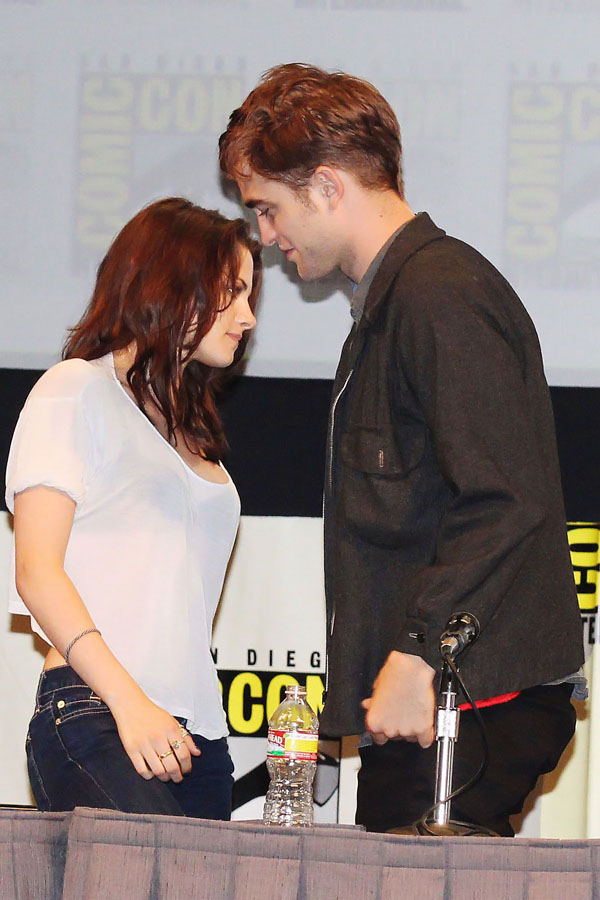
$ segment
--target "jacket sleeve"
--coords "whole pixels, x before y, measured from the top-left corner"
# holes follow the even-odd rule
[[[525,358],[534,354],[539,378],[543,380],[541,357],[534,329],[522,310],[523,334],[517,334],[515,324],[506,319],[504,324],[492,313],[476,282],[466,287],[451,286],[426,298],[415,296],[403,309],[398,329],[398,364],[423,414],[440,477],[446,485],[449,498],[440,520],[433,562],[418,573],[408,602],[409,626],[397,636],[397,649],[425,656],[433,666],[439,665],[438,639],[452,613],[465,610],[477,616],[484,630],[515,578],[544,518],[544,473],[536,450],[535,417],[530,415]],[[421,646],[408,634],[423,633],[426,639]]]

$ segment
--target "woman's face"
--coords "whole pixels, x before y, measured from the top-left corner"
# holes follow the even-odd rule
[[[256,319],[249,305],[249,299],[252,288],[254,267],[251,253],[247,248],[243,248],[240,268],[233,290],[229,289],[223,300],[226,305],[217,315],[215,321],[196,349],[191,358],[208,366],[223,368],[231,364],[244,331],[254,328]]]

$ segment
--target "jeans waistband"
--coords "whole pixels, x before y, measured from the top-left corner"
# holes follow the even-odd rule
[[[38,701],[42,701],[49,698],[56,691],[71,687],[90,688],[79,675],[78,675],[72,667],[66,665],[56,667],[42,671],[38,682],[37,695]]]
[[[36,696],[38,705],[42,705],[47,700],[57,691],[61,691],[67,688],[82,688],[92,690],[89,686],[77,673],[71,666],[63,665],[42,671],[39,680]],[[178,722],[187,728],[187,719],[181,717],[175,716]]]

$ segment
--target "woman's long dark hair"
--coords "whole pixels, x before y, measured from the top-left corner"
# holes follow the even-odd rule
[[[114,240],[98,269],[95,289],[87,309],[78,324],[71,329],[63,349],[63,359],[75,357],[92,360],[135,343],[135,358],[127,374],[127,381],[142,411],[152,404],[158,408],[166,423],[169,440],[179,431],[189,449],[212,461],[220,459],[227,446],[214,400],[215,384],[221,371],[192,360],[184,366],[214,322],[238,276],[243,248],[249,249],[255,264],[250,306],[254,310],[260,287],[262,269],[260,244],[251,237],[247,223],[242,219],[228,220],[217,212],[203,209],[182,198],[168,198],[147,206],[128,222]],[[244,354],[240,348],[236,360]]]

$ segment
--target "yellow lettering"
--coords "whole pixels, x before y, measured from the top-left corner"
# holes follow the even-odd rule
[[[122,223],[119,216],[111,215],[100,215],[91,213],[81,213],[77,219],[76,230],[77,240],[83,245],[94,250],[105,250],[108,242],[118,230]]]
[[[317,675],[307,675],[306,679],[307,697],[307,701],[316,714],[319,716],[323,709],[323,698],[324,684],[322,678]]]
[[[83,132],[126,132],[130,130],[131,124],[131,116],[118,113],[112,114],[104,113],[88,113],[82,115],[80,129]]]
[[[570,124],[573,137],[579,141],[591,141],[600,139],[600,89],[592,85],[580,85],[574,92],[569,112]]]
[[[80,172],[88,174],[127,174],[129,168],[131,137],[126,134],[83,134],[81,140],[81,149],[88,155],[82,155],[80,163]]]
[[[231,110],[239,106],[242,99],[242,87],[240,78],[215,77],[213,88],[212,127],[212,131],[217,134],[223,131],[229,116]]]
[[[281,701],[281,693],[283,688],[288,685],[295,685],[299,684],[298,680],[292,675],[288,674],[281,674],[274,677],[270,682],[267,690],[266,707],[266,711],[267,719],[270,719],[273,713]]]
[[[170,98],[170,85],[168,79],[161,77],[153,77],[147,79],[141,86],[139,101],[139,115],[140,123],[146,131],[164,131],[168,128],[170,114],[168,102]]]
[[[562,87],[555,85],[536,85],[530,84],[514,88],[512,100],[512,110],[515,118],[530,121],[549,121],[558,117],[562,112],[564,105],[564,95]]]
[[[106,212],[111,212],[122,207],[126,201],[128,196],[127,185],[118,178],[106,176],[96,176],[83,179],[78,190],[78,199],[80,206],[85,209]]]
[[[551,225],[523,225],[513,224],[508,227],[507,236],[507,246],[510,253],[525,259],[536,260],[552,256],[556,251],[558,243],[556,228]]]
[[[560,139],[561,135],[559,123],[554,122],[516,122],[511,125],[510,130],[510,137],[512,141],[540,142],[556,142]]]
[[[600,529],[592,525],[582,526],[569,529],[568,534],[572,564],[574,568],[574,578],[577,590],[580,609],[584,611],[595,610],[598,605],[598,592],[600,557]]]
[[[509,183],[519,185],[527,184],[532,185],[549,184],[556,185],[560,180],[559,145],[547,145],[532,143],[515,143],[510,147]]]
[[[508,212],[511,217],[521,222],[537,223],[546,222],[555,218],[558,212],[558,198],[555,192],[548,188],[532,186],[530,187],[524,186],[512,190],[508,199]]]
[[[84,108],[102,112],[116,112],[125,110],[130,108],[133,102],[133,86],[124,76],[94,76],[86,79],[83,86],[83,104]]]
[[[258,731],[262,724],[264,713],[262,702],[262,684],[258,675],[250,672],[243,672],[234,677],[230,687],[228,709],[229,720],[233,729],[242,734],[250,734]],[[244,695],[248,690],[250,697],[257,701],[250,704],[252,709],[249,719],[244,718]]]
[[[178,85],[176,97],[175,114],[175,120],[178,131],[186,133],[194,133],[201,130],[208,117],[208,100],[205,84],[199,79],[186,78]]]
[[[571,528],[568,532],[568,541],[571,548],[575,545],[587,545],[592,548],[586,551],[571,549],[571,558],[573,566],[578,566],[586,568],[597,567],[600,563],[600,529],[593,526],[579,526],[581,527]]]

